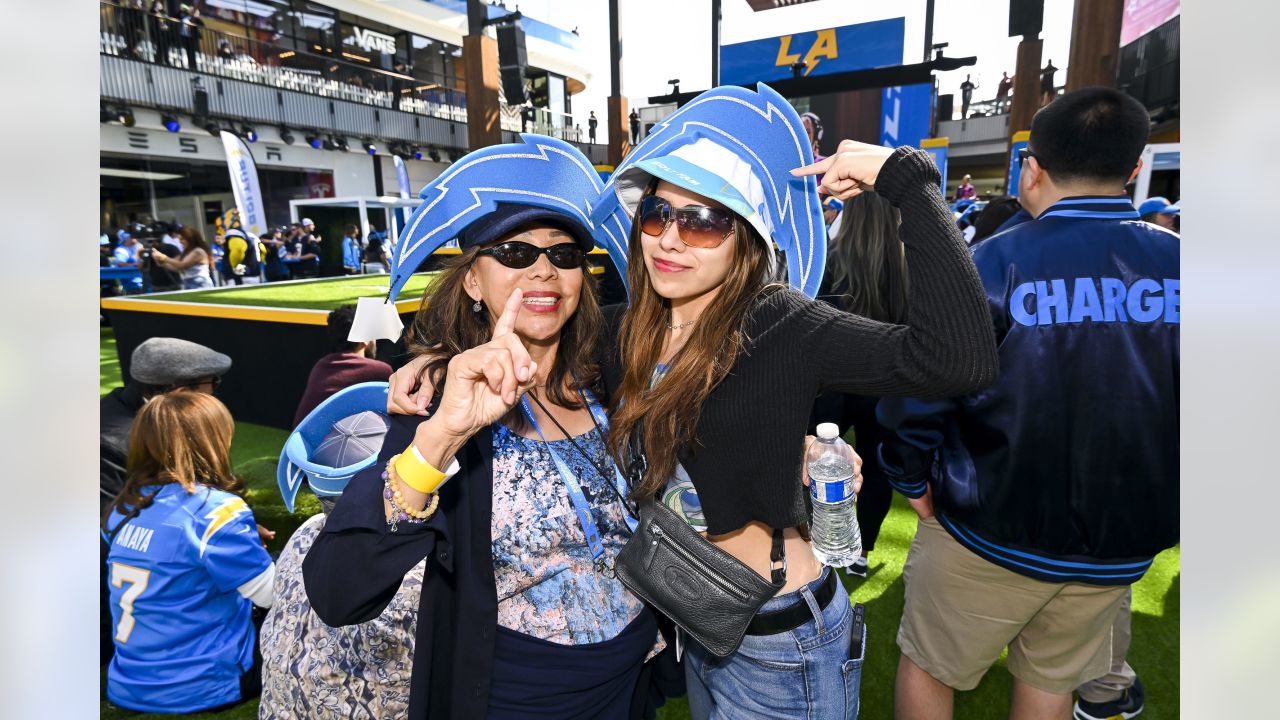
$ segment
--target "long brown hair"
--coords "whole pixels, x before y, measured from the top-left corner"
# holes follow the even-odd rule
[[[751,225],[735,215],[733,260],[717,296],[701,314],[685,344],[673,358],[664,378],[651,388],[652,377],[660,358],[670,316],[670,303],[653,290],[645,263],[638,217],[633,219],[628,255],[628,280],[632,296],[616,343],[623,374],[621,383],[613,398],[609,447],[621,467],[627,467],[632,431],[644,419],[643,442],[648,468],[644,482],[632,492],[635,497],[648,497],[659,491],[674,471],[681,447],[693,451],[701,408],[711,391],[727,376],[745,342],[743,321],[753,302],[766,287],[770,249]]]
[[[144,493],[143,489],[150,486],[178,483],[190,494],[200,485],[239,494],[244,487],[231,471],[229,453],[235,425],[228,410],[217,398],[204,393],[179,390],[156,396],[145,403],[135,418],[130,432],[125,485],[104,515],[103,526],[110,532],[115,530],[105,526],[112,511],[117,509],[129,520],[151,504],[156,492]]]
[[[198,248],[203,250],[208,257],[212,257],[212,252],[208,243],[200,232],[191,226],[184,226],[179,232],[179,237],[185,242],[186,246],[182,254],[183,258]]]
[[[836,305],[842,310],[883,322],[900,323],[906,320],[908,277],[903,245],[900,235],[900,213],[889,201],[872,191],[866,191],[845,202],[839,232],[828,254],[827,266]]]
[[[423,371],[439,396],[446,378],[448,363],[453,356],[489,342],[492,332],[492,323],[487,307],[481,302],[481,313],[473,310],[474,301],[464,290],[466,275],[483,247],[473,247],[442,264],[442,273],[430,288],[410,327],[406,341],[412,356],[428,355],[429,359]],[[597,388],[599,380],[598,347],[602,334],[603,318],[598,299],[595,280],[584,261],[582,288],[575,313],[567,321],[562,329],[556,358],[547,378],[546,397],[561,407],[576,409],[582,406],[577,397],[580,390]],[[510,427],[523,427],[519,412],[514,410],[502,421]]]

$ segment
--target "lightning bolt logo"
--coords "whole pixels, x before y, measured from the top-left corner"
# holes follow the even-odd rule
[[[250,512],[249,508],[243,499],[234,497],[227,500],[203,517],[212,521],[206,529],[201,539],[199,554],[203,556],[209,541],[218,530],[225,526],[233,519],[241,514]]]

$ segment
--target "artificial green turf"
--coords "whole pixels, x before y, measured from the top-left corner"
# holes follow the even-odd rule
[[[193,302],[213,304],[325,310],[331,310],[345,304],[355,303],[358,298],[384,296],[389,289],[390,275],[365,275],[285,283],[273,283],[177,292],[160,295],[136,295],[130,299]],[[421,297],[428,286],[439,274],[434,272],[416,274],[410,277],[398,295],[397,300],[407,300]]]
[[[875,720],[892,717],[894,679],[898,658],[895,636],[903,604],[902,568],[916,528],[916,517],[902,497],[896,497],[871,557],[869,578],[844,577],[853,601],[867,606],[868,645],[862,680],[860,717]],[[1128,658],[1147,688],[1147,700],[1143,720],[1171,720],[1179,717],[1179,679],[1180,551],[1177,547],[1160,554],[1144,578],[1133,586],[1133,643]],[[320,509],[310,493],[300,493],[295,513],[287,513],[275,485],[275,464],[286,436],[285,431],[238,421],[232,447],[233,468],[247,485],[247,499],[258,522],[278,533],[269,548],[276,553],[299,524]],[[956,694],[955,717],[964,720],[994,720],[1006,718],[1011,684],[1003,656],[974,691]],[[110,329],[104,329],[101,338],[103,394],[120,381]],[[218,714],[205,713],[186,717],[203,719],[238,720],[257,717],[258,700],[251,700]],[[107,704],[104,689],[100,716],[105,720],[158,720],[175,716],[128,714]],[[670,701],[658,714],[659,720],[683,720],[690,717],[684,697]]]

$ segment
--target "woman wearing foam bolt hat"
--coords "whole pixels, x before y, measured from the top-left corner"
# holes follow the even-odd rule
[[[620,499],[627,489],[605,446],[605,416],[597,357],[604,324],[584,255],[595,245],[587,212],[600,193],[600,180],[582,153],[557,140],[526,134],[520,143],[486,148],[464,157],[422,191],[423,205],[410,217],[393,261],[391,296],[426,255],[456,236],[463,253],[445,267],[414,321],[409,343],[427,382],[443,391],[429,416],[394,415],[377,464],[351,480],[303,563],[307,594],[316,612],[328,624],[360,623],[380,614],[409,569],[427,558],[416,636],[408,715],[415,718],[631,717],[640,682],[644,660],[662,648],[655,616],[611,574],[598,571],[603,558],[626,542],[629,518]]]
[[[927,155],[911,148],[888,149],[845,141],[835,155],[816,164],[800,118],[778,93],[761,84],[757,92],[726,86],[702,94],[656,126],[616,170],[591,215],[611,253],[626,258],[630,305],[606,309],[603,372],[612,410],[609,444],[618,463],[631,466],[632,451],[642,446],[648,469],[631,491],[638,498],[677,498],[686,518],[722,554],[773,583],[777,592],[750,616],[736,649],[719,658],[695,642],[684,643],[685,674],[693,717],[847,718],[857,716],[863,637],[855,635],[852,608],[833,571],[816,562],[807,539],[808,515],[802,478],[805,431],[814,398],[823,391],[884,395],[950,396],[974,391],[994,381],[997,359],[982,284],[940,195],[938,172]],[[906,322],[891,325],[840,312],[812,299],[821,282],[826,246],[815,174],[825,190],[841,200],[872,188],[901,210],[910,287]],[[696,610],[668,597],[672,619],[684,627],[698,622]],[[774,244],[784,252],[791,289],[775,283]],[[423,403],[391,383],[397,406],[413,411]]]
[[[628,458],[640,424],[648,469],[636,495],[667,494],[686,477],[697,495],[708,541],[769,579],[781,564],[784,584],[756,613],[736,651],[721,659],[694,642],[686,648],[686,678],[693,717],[847,718],[857,716],[863,637],[852,637],[853,610],[833,571],[817,562],[806,539],[808,518],[802,476],[805,428],[814,399],[821,391],[939,397],[973,392],[993,382],[998,364],[983,287],[939,191],[939,174],[926,153],[910,148],[888,149],[845,140],[835,155],[815,164],[801,123],[785,100],[762,84],[757,93],[734,87],[705,92],[659,126],[628,157],[605,188],[615,190],[618,207],[602,202],[594,217],[607,226],[618,213],[632,217],[628,254],[629,306],[623,314],[605,312],[612,351],[603,364],[613,410],[610,444],[616,458]],[[815,176],[825,191],[842,200],[872,188],[900,209],[910,287],[906,322],[889,324],[842,312],[812,299],[821,280],[826,247]],[[785,252],[791,289],[770,282],[773,243]],[[779,535],[786,563],[771,562]]]

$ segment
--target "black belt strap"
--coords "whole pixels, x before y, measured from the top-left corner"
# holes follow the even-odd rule
[[[773,612],[757,614],[748,626],[747,635],[770,635],[792,630],[814,618],[809,605],[802,597],[798,602],[786,608]],[[840,583],[835,570],[830,569],[828,579],[814,594],[819,608],[825,608],[835,596]]]

